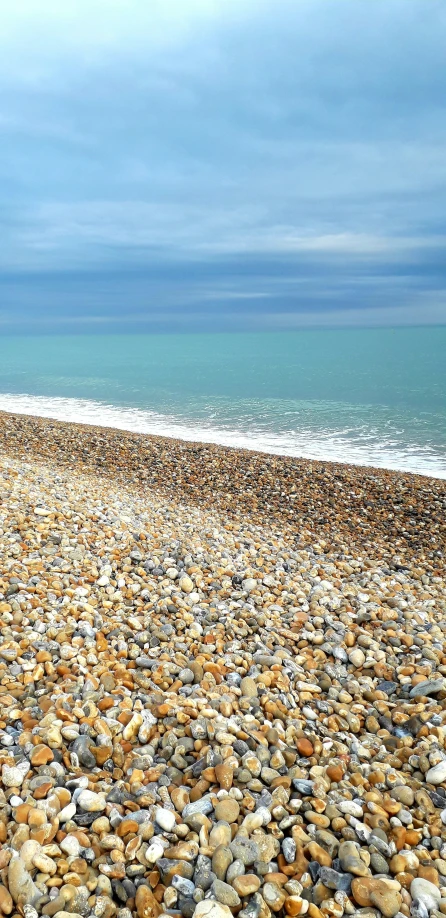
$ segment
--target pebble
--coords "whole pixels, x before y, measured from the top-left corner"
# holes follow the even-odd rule
[[[356,648],[348,654],[348,658],[351,664],[356,668],[361,668],[364,664],[366,658],[364,652],[360,648]]]
[[[92,813],[101,812],[106,809],[106,799],[100,795],[89,790],[82,790],[77,798],[77,802],[82,809],[88,813]]]
[[[376,906],[381,914],[386,918],[394,918],[399,913],[402,902],[402,898],[399,891],[400,885],[397,881],[371,877],[355,878],[352,883],[352,891],[355,902],[362,907],[371,907]]]
[[[234,859],[238,860],[246,866],[252,866],[259,858],[259,848],[255,841],[239,835],[230,843],[230,849]]]
[[[251,895],[259,890],[261,883],[261,879],[254,874],[247,874],[243,875],[235,876],[232,882],[233,887],[241,898]]]
[[[199,902],[194,911],[194,918],[232,918],[232,913],[229,907],[223,904],[208,899]]]
[[[436,680],[425,680],[415,685],[410,692],[410,697],[429,696],[445,690],[446,684],[445,679],[441,678]]]
[[[7,881],[10,895],[15,903],[22,903],[28,905],[33,905],[40,897],[40,893],[25,865],[20,855],[13,854],[9,864]]]
[[[211,887],[213,895],[214,895],[217,901],[231,908],[237,908],[240,904],[240,898],[237,892],[231,885],[216,878],[213,882]]]
[[[242,695],[246,697],[251,698],[257,697],[258,692],[256,683],[253,678],[247,676],[241,680],[240,687]]]
[[[440,890],[431,882],[421,877],[417,877],[412,880],[410,887],[410,893],[413,899],[419,901],[423,904],[429,913],[438,906],[441,896]]]
[[[26,775],[29,772],[30,768],[28,761],[14,766],[3,765],[2,770],[2,782],[5,787],[20,787],[22,784]]]
[[[240,804],[232,797],[229,796],[224,798],[215,805],[215,816],[218,821],[222,820],[230,823],[234,823],[237,821],[240,811]]]
[[[431,784],[438,785],[444,783],[446,780],[446,757],[427,771],[425,776],[426,782]]]
[[[172,832],[176,824],[175,814],[170,810],[158,808],[155,814],[155,819],[158,826],[159,826],[167,832],[170,833]]]

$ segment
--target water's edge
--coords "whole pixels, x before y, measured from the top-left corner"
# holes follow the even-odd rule
[[[0,395],[0,411],[104,427],[195,442],[210,443],[228,447],[255,450],[271,454],[373,467],[424,475],[435,478],[446,479],[446,461],[430,453],[428,446],[424,448],[418,443],[401,448],[396,444],[369,442],[352,442],[343,430],[317,433],[312,429],[303,427],[296,431],[270,432],[263,430],[238,430],[228,425],[216,426],[209,422],[198,423],[196,419],[187,419],[150,410],[132,407],[120,407],[94,400],[63,397],[50,397],[6,393]]]

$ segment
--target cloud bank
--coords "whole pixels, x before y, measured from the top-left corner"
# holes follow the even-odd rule
[[[446,8],[442,0],[373,0],[187,0],[68,0],[56,5],[50,0],[7,1],[2,11],[0,77],[0,327],[4,332],[115,330],[277,329],[332,325],[429,324],[446,322],[446,71],[444,67]]]

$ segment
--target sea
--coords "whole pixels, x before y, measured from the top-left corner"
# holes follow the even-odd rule
[[[316,330],[271,333],[159,334],[35,336],[4,337],[0,363],[0,410],[59,419],[311,459],[328,460],[414,472],[446,479],[446,327],[407,328]]]

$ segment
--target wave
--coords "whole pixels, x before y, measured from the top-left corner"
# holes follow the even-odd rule
[[[95,400],[67,397],[52,397],[6,393],[0,396],[0,410],[8,412],[87,424],[191,441],[213,443],[229,447],[249,449],[280,455],[377,467],[446,479],[446,455],[428,443],[424,445],[408,437],[406,443],[403,431],[378,423],[364,422],[353,425],[340,422],[336,427],[336,415],[332,416],[329,424],[317,427],[314,422],[294,424],[292,429],[274,429],[274,420],[270,414],[267,420],[252,406],[248,417],[244,405],[240,404],[240,414],[237,418],[237,404],[232,404],[231,416],[220,417],[214,406],[210,405],[206,416],[198,419],[131,406],[118,406]],[[283,423],[285,411],[280,417]],[[325,423],[329,413],[326,409]],[[294,412],[294,421],[299,413]]]

